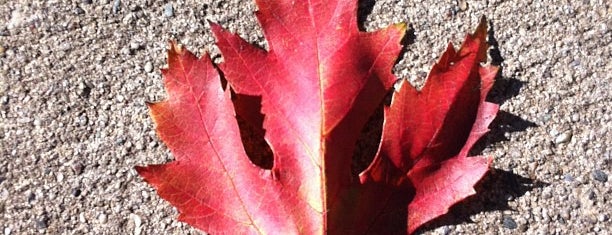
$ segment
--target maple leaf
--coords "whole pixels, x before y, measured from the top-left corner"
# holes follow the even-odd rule
[[[211,24],[225,62],[218,65],[229,85],[227,89],[222,88],[219,74],[207,55],[199,59],[189,52],[172,44],[168,54],[169,68],[162,71],[168,96],[167,100],[149,105],[159,135],[175,156],[175,162],[136,168],[140,175],[157,189],[159,195],[180,210],[180,220],[213,234],[330,234],[400,232],[411,233],[424,223],[446,212],[451,205],[473,193],[473,186],[488,169],[491,158],[467,157],[468,150],[486,131],[497,110],[497,105],[484,101],[497,69],[493,67],[483,67],[478,64],[486,59],[486,29],[484,20],[473,36],[468,36],[464,45],[456,52],[451,45],[433,69],[425,86],[420,92],[404,82],[386,111],[381,144],[373,164],[359,176],[352,175],[351,164],[355,144],[364,125],[397,79],[390,71],[401,48],[400,43],[406,28],[403,23],[375,32],[360,32],[356,25],[357,2],[351,0],[320,1],[256,0],[259,10],[256,15],[263,28],[270,49],[265,51],[224,30],[216,24]],[[265,169],[252,163],[245,150],[236,116],[258,126],[273,155],[272,169]],[[232,90],[241,96],[260,97],[261,109],[249,107],[250,102],[232,102]]]

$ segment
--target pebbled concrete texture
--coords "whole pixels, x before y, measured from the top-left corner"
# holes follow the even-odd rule
[[[207,20],[219,23],[254,43],[265,47],[265,41],[252,13],[256,8],[252,1],[229,0],[177,1],[128,0],[18,1],[0,0],[0,234],[199,234],[196,230],[176,220],[177,212],[136,175],[133,166],[168,162],[173,158],[155,134],[145,101],[157,101],[165,98],[159,69],[164,66],[168,39],[175,39],[199,55],[208,50],[218,62],[221,58],[215,46]],[[397,75],[421,86],[429,70],[449,41],[459,46],[466,32],[474,30],[481,15],[490,18],[492,63],[502,64],[503,70],[490,98],[501,104],[501,114],[477,152],[495,157],[494,170],[476,189],[482,193],[453,208],[449,214],[422,229],[423,234],[608,234],[611,227],[610,181],[612,145],[612,89],[611,2],[603,0],[587,1],[490,0],[486,1],[398,0],[362,1],[361,19],[366,30],[371,31],[396,22],[407,22],[410,26],[407,49],[394,69]]]

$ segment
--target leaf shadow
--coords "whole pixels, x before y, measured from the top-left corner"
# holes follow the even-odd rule
[[[264,137],[266,130],[263,128],[264,116],[261,112],[261,96],[252,96],[237,94],[232,91],[232,99],[236,112],[236,119],[239,126],[240,134],[243,145],[248,156],[252,163],[264,169],[272,169],[274,162],[273,152]]]
[[[487,101],[488,101],[502,105],[506,101],[518,95],[523,87],[526,83],[526,82],[520,80],[515,77],[503,77],[503,67],[500,67],[498,75],[496,77],[495,82],[490,92],[487,97]]]
[[[495,82],[490,92],[487,97],[487,100],[500,105],[504,103],[507,100],[518,95],[525,83],[515,77],[508,77],[504,76],[504,69],[501,65],[505,60],[501,52],[498,41],[495,36],[494,22],[491,19],[489,22],[489,29],[487,32],[487,40],[490,46],[489,53],[490,58],[491,56],[491,65],[499,66],[499,71],[496,77]]]
[[[520,117],[511,113],[504,111],[499,111],[496,117],[491,124],[489,133],[479,140],[473,147],[470,151],[470,156],[481,155],[485,148],[492,145],[509,140],[507,137],[507,133],[517,132],[521,132],[526,130],[532,127],[537,127],[537,124],[531,121],[523,119]]]
[[[375,0],[359,0],[358,3],[358,8],[357,17],[358,27],[361,31],[365,31],[365,23],[367,19],[368,16],[372,13],[374,5],[375,5]]]
[[[448,213],[431,221],[422,227],[417,234],[421,233],[425,231],[444,226],[461,224],[466,223],[474,223],[469,216],[484,212],[506,210],[514,210],[509,206],[509,202],[523,195],[527,192],[537,188],[542,188],[551,184],[532,179],[516,174],[511,171],[507,171],[499,169],[492,169],[482,180],[476,187],[476,194],[451,207]]]
[[[498,66],[505,60],[503,56],[502,57],[501,52],[499,48],[499,44],[495,36],[495,27],[492,19],[488,23],[487,40],[491,48],[489,51],[489,55],[492,59],[492,64]]]

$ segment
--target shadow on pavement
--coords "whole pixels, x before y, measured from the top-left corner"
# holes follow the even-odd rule
[[[513,200],[518,197],[522,196],[527,192],[537,188],[547,187],[550,184],[521,176],[510,171],[506,171],[498,169],[492,169],[476,187],[477,194],[470,197],[450,208],[449,213],[432,221],[424,226],[420,231],[430,230],[441,226],[454,225],[466,223],[473,223],[469,216],[484,212],[490,211],[513,210],[509,206],[508,202]]]

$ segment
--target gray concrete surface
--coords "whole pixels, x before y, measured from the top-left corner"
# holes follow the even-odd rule
[[[198,234],[187,225],[176,221],[177,212],[137,176],[132,166],[168,162],[172,157],[155,135],[144,101],[160,100],[164,97],[159,70],[164,64],[168,39],[175,38],[194,51],[210,50],[218,60],[218,54],[206,20],[217,22],[257,44],[266,46],[252,13],[256,8],[250,1],[230,0],[175,1],[129,0],[16,1],[0,0],[0,234]],[[611,217],[610,160],[612,152],[611,40],[611,1],[513,0],[468,1],[464,0],[380,0],[364,13],[364,28],[372,30],[397,22],[408,22],[413,32],[403,58],[396,67],[396,74],[421,85],[428,70],[449,41],[460,43],[466,32],[472,31],[481,15],[489,16],[494,31],[492,37],[499,47],[491,52],[503,68],[503,72],[491,98],[502,103],[502,114],[484,143],[482,153],[494,156],[496,170],[478,187],[482,194],[453,209],[451,214],[422,230],[426,234],[609,234],[612,227]],[[366,8],[372,4],[363,1]]]

